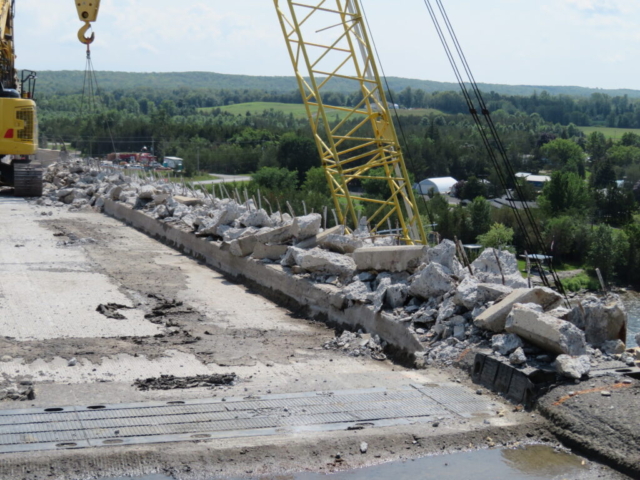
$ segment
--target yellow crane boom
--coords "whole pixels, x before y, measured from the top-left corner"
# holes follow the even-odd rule
[[[427,240],[391,114],[379,73],[360,4],[357,0],[274,0],[275,5],[299,86],[340,221],[358,227],[360,217],[358,205],[373,205],[367,220],[374,234],[389,225],[398,232],[402,241],[407,244],[427,244]],[[330,105],[323,101],[323,93],[331,89],[332,81],[337,79],[352,84],[354,91],[360,92],[361,100],[351,107]],[[385,181],[388,187],[387,199],[373,199],[350,192],[350,187],[367,179]]]

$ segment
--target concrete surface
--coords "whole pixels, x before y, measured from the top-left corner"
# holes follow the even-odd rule
[[[0,410],[46,407],[161,401],[381,387],[400,388],[412,383],[435,384],[456,381],[475,393],[475,389],[458,370],[411,370],[392,363],[351,357],[321,347],[335,334],[324,325],[297,316],[196,261],[111,218],[89,211],[71,214],[65,210],[30,206],[26,201],[0,195],[0,319],[2,323],[0,377],[2,384],[33,381],[36,399],[20,402],[0,402]],[[513,445],[524,440],[553,441],[539,415],[521,412],[492,395],[495,413],[463,419],[444,419],[437,425],[415,425],[324,433],[306,433],[176,444],[135,446],[2,455],[0,465],[0,478],[89,478],[164,472],[179,478],[205,478],[216,475],[270,474],[304,469],[326,472],[437,452],[491,445]],[[233,372],[240,378],[232,387],[140,392],[132,384],[133,379],[168,374],[179,376]],[[116,320],[96,313],[96,306],[112,302],[133,308],[120,310],[126,319]],[[359,444],[366,439],[371,455],[360,455]],[[96,240],[88,243],[71,243],[72,238]],[[344,462],[336,462],[335,452],[342,452]]]

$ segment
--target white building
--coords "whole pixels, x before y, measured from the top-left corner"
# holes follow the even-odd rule
[[[432,178],[423,180],[415,185],[414,184],[414,189],[420,194],[424,195],[428,195],[432,191],[435,193],[445,194],[449,194],[451,192],[452,188],[458,181],[452,177],[440,177],[438,178]]]
[[[538,189],[542,189],[545,183],[549,182],[552,178],[550,176],[540,175],[535,175],[528,173],[523,172],[519,172],[514,175],[518,178],[523,178],[527,183],[531,184],[534,188]]]

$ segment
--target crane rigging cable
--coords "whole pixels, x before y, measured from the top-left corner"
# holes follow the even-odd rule
[[[81,117],[85,112],[85,105],[86,107],[86,114],[90,116],[98,113],[98,101],[100,92],[96,73],[93,64],[91,56],[90,45],[91,42],[86,42],[86,62],[84,74],[83,86],[80,113]],[[110,123],[106,117],[105,118],[104,122],[108,132],[114,152],[117,151]]]
[[[453,28],[452,24],[441,0],[435,0],[458,57],[467,77],[466,83],[461,72],[444,30],[430,0],[423,0],[433,22],[448,59],[451,65],[468,107],[480,134],[482,140],[500,181],[502,187],[506,192],[511,182],[523,208],[524,213],[532,231],[537,245],[531,239],[527,230],[525,221],[513,198],[507,197],[517,223],[522,232],[526,247],[530,251],[540,251],[547,256],[549,252],[543,240],[540,230],[530,209],[525,200],[522,188],[518,182],[504,146],[471,69]],[[554,268],[550,264],[549,271],[557,289],[566,296],[563,286]],[[544,285],[551,286],[538,256],[533,257]],[[481,120],[478,110],[474,104],[473,97],[476,99],[485,124]],[[467,83],[471,86],[473,95],[468,90]]]

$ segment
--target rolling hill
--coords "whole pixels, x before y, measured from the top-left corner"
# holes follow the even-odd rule
[[[120,89],[138,89],[147,88],[165,90],[172,90],[184,88],[197,89],[262,90],[272,92],[289,92],[298,89],[295,77],[279,77],[232,75],[207,72],[141,73],[98,71],[96,75],[101,89],[109,91]],[[553,95],[589,96],[594,93],[602,93],[612,96],[627,95],[631,98],[640,98],[640,90],[623,89],[611,90],[572,86],[548,86],[480,84],[482,91],[511,95],[530,95],[536,92],[546,91]],[[38,75],[37,91],[48,94],[61,94],[78,93],[82,91],[84,76],[83,71],[40,71]],[[393,77],[388,77],[391,90],[400,91],[407,87],[423,90],[427,92],[446,91],[458,91],[458,84],[451,83]],[[353,93],[353,83],[336,79],[327,87],[327,91]]]

